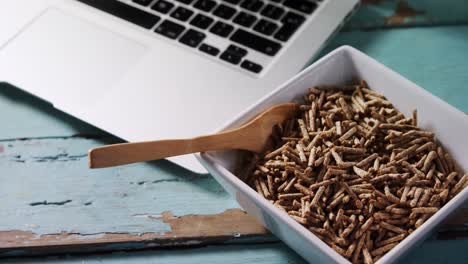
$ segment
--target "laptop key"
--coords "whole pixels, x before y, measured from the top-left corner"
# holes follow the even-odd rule
[[[225,5],[223,4],[222,4],[218,6],[213,12],[214,15],[224,19],[228,20],[236,13],[236,9],[233,8]]]
[[[123,3],[115,0],[78,0],[78,1],[91,6],[105,12],[145,28],[149,29],[153,27],[160,19],[160,17],[144,11],[132,6]]]
[[[242,29],[237,29],[233,35],[230,38],[232,41],[250,48],[257,51],[265,54],[270,56],[274,55],[281,49],[282,45],[276,42],[246,31]]]
[[[281,17],[282,14],[283,16],[284,11],[285,10],[281,8],[274,5],[268,4],[261,12],[262,15],[268,17],[272,19],[277,19]]]
[[[201,29],[207,29],[214,21],[215,20],[207,16],[201,14],[197,14],[192,20],[190,23],[192,25],[197,27]]]
[[[233,53],[241,57],[242,57],[246,56],[248,52],[244,49],[234,45],[231,45],[225,50],[231,53]]]
[[[153,0],[134,0],[132,1],[140,5],[144,6],[148,6]]]
[[[241,12],[234,18],[233,22],[240,25],[248,28],[249,27],[257,20],[255,16],[247,13],[245,12]]]
[[[186,21],[192,16],[194,12],[181,6],[180,6],[174,10],[171,15],[171,17],[175,18],[181,21]]]
[[[289,24],[296,25],[297,27],[301,25],[305,20],[306,19],[302,16],[291,12],[288,12],[282,19],[281,21],[285,24]]]
[[[180,42],[191,47],[196,47],[204,40],[206,36],[204,33],[191,29],[190,29],[179,39],[179,43]]]
[[[296,10],[305,13],[310,14],[314,11],[317,6],[318,5],[314,2],[305,0],[287,0],[282,4],[285,6]]]
[[[218,21],[211,27],[210,32],[220,36],[223,37],[227,37],[233,31],[234,27],[228,24]]]
[[[295,27],[290,24],[286,24],[282,26],[274,36],[274,38],[279,40],[282,41],[287,41],[293,34],[296,31],[297,27]]]
[[[176,39],[185,29],[185,27],[169,20],[164,20],[155,30],[155,32],[165,36],[172,39]]]
[[[262,66],[258,64],[248,60],[245,60],[241,63],[240,67],[255,73],[259,73],[263,68]]]
[[[177,1],[188,5],[192,3],[194,1],[192,0],[177,0]]]
[[[240,6],[253,12],[257,12],[263,5],[264,3],[262,1],[258,0],[244,0]]]
[[[219,54],[220,50],[210,45],[206,44],[202,44],[199,48],[199,50],[203,52],[213,56],[217,56]]]
[[[278,27],[277,25],[264,19],[261,19],[254,27],[253,29],[256,31],[265,35],[271,35]]]
[[[235,5],[239,4],[241,0],[222,0],[229,3]]]
[[[239,64],[240,60],[241,62],[242,57],[236,54],[232,53],[228,51],[226,51],[221,54],[220,59],[226,61],[235,65]]]
[[[210,12],[216,5],[216,2],[212,0],[200,0],[196,2],[194,6],[196,8],[206,12]]]
[[[157,2],[150,8],[152,9],[159,12],[163,14],[167,14],[174,6],[174,4],[164,0],[161,0]]]
[[[283,25],[277,32],[273,37],[281,41],[287,41],[299,27],[303,22],[305,18],[299,15],[293,13],[289,13],[281,20],[283,21]]]

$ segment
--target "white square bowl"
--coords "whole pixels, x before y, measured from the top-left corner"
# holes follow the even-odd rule
[[[337,85],[349,83],[355,77],[366,80],[371,88],[385,95],[399,110],[408,115],[416,108],[418,112],[418,122],[420,127],[435,132],[436,136],[464,172],[468,171],[468,118],[465,114],[364,54],[350,46],[344,46],[335,50],[310,66],[293,78],[272,92],[235,118],[218,131],[238,127],[259,113],[276,104],[298,100],[306,93],[308,88],[318,85]],[[199,154],[197,157],[218,182],[237,200],[240,206],[309,262],[320,263],[351,263],[337,253],[307,229],[295,221],[286,213],[278,209],[232,173],[239,153],[235,151],[213,152]],[[464,204],[468,199],[468,187],[461,192],[416,230],[380,259],[378,263],[391,263],[429,236],[434,229],[451,213]]]

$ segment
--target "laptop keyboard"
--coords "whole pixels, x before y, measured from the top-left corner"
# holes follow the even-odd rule
[[[216,57],[223,61],[247,71],[258,74],[265,68],[265,60],[258,62],[254,61],[257,56],[248,56],[249,54],[257,52],[268,58],[273,58],[304,22],[308,16],[318,7],[319,1],[305,0],[217,0],[104,0],[76,0],[125,20],[192,48],[208,56]],[[220,43],[219,38],[224,39],[227,44],[216,46]]]

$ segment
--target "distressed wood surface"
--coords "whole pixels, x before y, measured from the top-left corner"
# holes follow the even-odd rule
[[[74,257],[47,260],[68,263],[126,263],[131,260],[137,263],[192,263],[196,262],[219,263],[221,259],[227,263],[252,262],[267,263],[302,263],[301,259],[283,244],[270,235],[250,217],[241,211],[235,201],[208,175],[193,174],[166,161],[153,162],[96,171],[87,171],[85,156],[88,148],[120,140],[54,109],[49,105],[6,85],[0,85],[0,256],[20,256],[32,254],[121,250],[180,245],[189,246],[212,244],[219,245],[196,249],[161,250],[149,252]],[[380,1],[379,5],[368,4],[353,18],[348,27],[329,44],[325,52],[344,44],[352,45],[387,65],[463,111],[468,112],[468,65],[466,54],[468,46],[468,26],[375,30],[366,33],[356,29],[391,27],[372,21],[373,27],[358,23],[359,19],[368,21],[371,13],[377,10],[380,18],[387,16],[382,10],[392,10],[396,1]],[[466,247],[468,212],[464,209],[441,229],[435,240],[426,241],[406,258],[407,263],[439,263],[449,258],[454,262],[468,258],[467,253],[461,249]],[[441,15],[439,10],[427,9],[442,21],[449,21],[450,16]],[[43,259],[19,259],[10,261],[18,263],[36,263]],[[409,5],[421,8],[420,1],[408,1]],[[436,7],[436,1],[426,1],[425,7]],[[420,25],[410,19],[404,19],[406,25]],[[461,17],[462,10],[451,18]],[[461,6],[463,1],[455,1]]]
[[[362,6],[346,25],[344,30],[348,31],[355,30],[364,30],[399,27],[422,27],[448,25],[458,25],[468,23],[468,1],[458,0],[361,0]]]
[[[166,249],[161,249],[148,251],[132,252],[120,252],[109,254],[83,255],[75,256],[64,256],[44,258],[39,260],[34,258],[6,259],[1,262],[5,264],[29,264],[45,262],[55,264],[55,263],[72,264],[116,264],[139,263],[168,264],[192,264],[196,263],[211,264],[217,264],[221,263],[226,264],[250,263],[263,264],[305,264],[306,262],[295,253],[282,243],[274,242],[274,243],[210,246],[199,248],[185,248],[176,250]],[[468,256],[466,252],[466,241],[460,240],[449,243],[433,240],[425,243],[405,257],[399,263],[411,264],[450,263],[465,263]],[[452,256],[459,256],[458,261]]]

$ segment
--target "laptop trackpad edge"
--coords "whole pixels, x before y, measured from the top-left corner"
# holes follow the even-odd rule
[[[110,92],[109,90],[145,54],[148,48],[137,42],[95,24],[56,9],[47,9],[4,47],[0,51],[0,71],[2,79],[19,87],[58,106],[62,105],[69,109],[75,106],[91,105]]]

